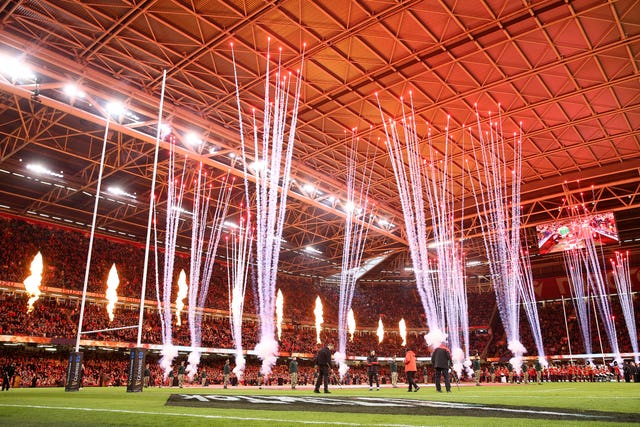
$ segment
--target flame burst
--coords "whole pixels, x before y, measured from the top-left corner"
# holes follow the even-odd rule
[[[380,344],[383,340],[384,336],[384,328],[381,317],[379,320],[377,332],[378,340]]]
[[[186,279],[186,274],[184,270],[181,270],[179,275],[178,282],[178,289],[176,301],[176,309],[177,325],[181,327],[181,318],[180,314],[184,307],[183,299],[187,296],[188,292],[188,287]]]
[[[23,283],[24,283],[27,294],[29,296],[27,313],[30,313],[33,309],[34,302],[37,301],[41,293],[40,288],[42,279],[43,265],[43,261],[41,253],[39,251],[35,256],[31,264],[30,269],[31,275],[26,278]]]
[[[406,337],[407,333],[406,328],[406,324],[404,318],[402,318],[399,322],[399,332],[402,339],[402,346],[406,346]]]
[[[283,312],[283,295],[280,289],[279,288],[277,292],[276,303],[276,310],[277,332],[278,338],[280,341],[281,337],[282,328]]]
[[[114,318],[114,314],[115,304],[117,303],[118,299],[117,289],[119,285],[119,280],[118,273],[114,262],[109,272],[107,281],[106,298],[108,300],[107,309],[108,314],[110,323]]]
[[[347,321],[348,329],[350,336],[350,341],[353,341],[354,335],[356,328],[356,323],[354,315],[353,309],[350,309],[347,316]]]
[[[317,342],[319,345],[321,342],[320,337],[320,333],[322,329],[321,325],[324,322],[323,317],[323,308],[321,300],[318,295],[315,302],[315,307],[314,311],[315,317],[316,332]]]

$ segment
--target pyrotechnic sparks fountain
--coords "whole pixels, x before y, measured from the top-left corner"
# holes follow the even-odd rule
[[[384,337],[384,326],[381,318],[379,318],[378,327],[376,333],[376,334],[378,338],[378,342],[380,343],[383,341]]]
[[[629,253],[615,252],[616,259],[611,261],[613,271],[613,275],[625,321],[626,323],[634,356],[634,360],[636,364],[639,362],[638,349],[638,339],[633,302],[632,285],[629,269]]]
[[[256,245],[257,287],[256,304],[260,322],[260,339],[255,349],[262,362],[261,373],[266,376],[270,374],[271,370],[277,359],[278,343],[275,338],[275,315],[276,283],[287,196],[291,181],[290,172],[300,98],[302,67],[299,71],[293,95],[293,104],[289,112],[289,92],[292,81],[291,75],[284,75],[281,65],[281,55],[278,56],[274,82],[275,90],[273,101],[271,97],[271,57],[268,53],[265,75],[265,88],[262,135],[260,135],[254,109],[252,114],[253,118],[252,144],[248,144],[245,138],[234,48],[232,44],[232,51],[243,165],[245,178],[245,188],[248,188],[249,170],[249,153],[255,158],[253,176],[255,180],[256,202]],[[290,113],[289,128],[287,132],[287,117]]]
[[[42,279],[43,265],[43,259],[41,254],[39,251],[35,256],[30,266],[30,271],[31,273],[24,281],[25,288],[26,292],[29,297],[27,304],[27,313],[31,313],[33,310],[33,304],[38,300],[41,293],[40,288]]]
[[[437,300],[437,285],[431,273],[427,245],[424,243],[428,241],[426,210],[424,194],[421,159],[414,119],[406,117],[404,106],[402,112],[403,118],[402,122],[405,145],[402,141],[397,124],[393,119],[386,120],[379,99],[378,104],[385,133],[385,142],[393,168],[402,207],[407,238],[409,245],[417,289],[425,312],[429,332],[425,338],[428,345],[435,346],[445,339],[443,314]],[[406,145],[406,159],[404,154]]]
[[[575,237],[576,243],[570,250],[565,253],[565,264],[570,276],[572,289],[577,294],[583,293],[582,288],[586,289],[591,295],[594,304],[604,327],[614,358],[620,366],[623,362],[620,355],[615,326],[615,321],[608,296],[608,287],[604,271],[606,266],[600,260],[590,223],[592,217],[584,202],[571,195],[565,183],[565,201],[568,215],[572,218],[575,226]],[[590,338],[588,334],[588,311],[580,307],[581,302],[576,300],[576,311],[581,327],[584,339]],[[586,287],[581,281],[586,279]],[[585,341],[585,349],[589,348]]]
[[[109,272],[107,281],[106,298],[108,302],[106,309],[108,313],[109,321],[112,322],[114,318],[114,314],[115,304],[117,303],[118,299],[117,289],[119,285],[119,279],[117,269],[114,262]]]
[[[463,201],[464,187],[459,192],[454,188],[453,147],[450,143],[449,118],[445,129],[443,158],[438,159],[430,129],[427,137],[428,161],[423,160],[417,129],[412,96],[408,113],[403,105],[402,111],[403,145],[395,120],[383,121],[386,135],[386,143],[392,163],[402,205],[416,283],[427,320],[429,332],[425,338],[429,346],[435,348],[447,338],[446,329],[450,338],[455,369],[460,374],[466,354],[467,362],[469,341],[466,291],[464,277],[464,259],[462,249],[462,220],[457,228],[454,219],[454,197],[457,193]],[[433,264],[429,259],[428,245],[424,244],[428,240],[427,221],[429,216],[433,233],[433,240],[430,246],[434,248],[438,262]]]
[[[407,336],[406,324],[404,318],[402,318],[399,322],[399,332],[400,336],[402,339],[402,344],[401,344],[404,348],[407,344],[406,340]]]
[[[354,336],[356,329],[356,322],[354,314],[353,309],[349,309],[347,320],[348,329],[350,336],[350,341],[353,341]]]
[[[488,130],[483,132],[479,113],[476,111],[480,156],[476,156],[476,168],[478,172],[478,188],[472,187],[479,219],[483,232],[492,281],[502,322],[507,335],[508,348],[514,355],[510,362],[516,371],[520,372],[524,353],[527,351],[520,341],[520,304],[521,298],[529,320],[541,363],[546,365],[539,324],[533,291],[528,255],[523,258],[521,238],[520,203],[520,193],[522,158],[521,147],[521,131],[514,133],[512,154],[514,160],[512,170],[507,167],[505,155],[507,151],[500,113],[497,120],[490,117]],[[478,157],[483,164],[482,171],[478,164]],[[507,191],[511,182],[510,197]]]
[[[590,322],[590,306],[588,298],[589,292],[588,287],[584,279],[584,271],[579,250],[573,248],[563,252],[564,262],[568,275],[573,304],[576,310],[576,318],[582,335],[585,351],[589,357],[588,361],[592,364],[592,342]]]
[[[359,138],[355,135],[355,128],[351,134],[350,142],[347,146],[347,175],[346,179],[347,189],[347,200],[345,206],[345,227],[342,260],[342,266],[340,274],[340,289],[338,313],[338,349],[334,357],[339,366],[339,374],[342,379],[348,370],[346,363],[347,330],[354,291],[357,280],[362,275],[361,268],[361,262],[370,226],[373,219],[374,204],[370,202],[368,197],[371,182],[373,162],[369,160],[368,143],[367,150],[364,154],[364,165],[360,164],[357,153]]]
[[[186,278],[186,274],[184,270],[181,270],[179,274],[177,285],[178,285],[178,289],[175,304],[176,309],[175,313],[176,317],[176,322],[177,326],[182,326],[181,317],[181,313],[184,308],[184,298],[186,298],[188,293],[188,286]]]
[[[317,344],[321,344],[321,339],[320,337],[322,329],[322,325],[324,321],[323,316],[323,307],[322,302],[320,296],[316,296],[314,312],[315,320],[316,336],[316,340]]]
[[[276,305],[276,314],[277,332],[278,340],[280,340],[282,331],[283,311],[283,304],[284,304],[282,291],[279,288],[277,292]]]
[[[464,363],[470,369],[469,350],[469,329],[464,267],[463,242],[462,236],[464,231],[462,218],[457,228],[454,217],[455,194],[463,201],[461,207],[462,217],[464,217],[464,186],[460,185],[460,192],[456,191],[453,155],[454,144],[450,143],[450,119],[448,115],[442,150],[443,158],[439,160],[430,127],[427,136],[429,159],[424,162],[422,174],[428,203],[430,209],[433,234],[432,246],[435,248],[437,263],[434,263],[436,278],[438,303],[441,318],[445,320],[452,356],[453,368],[460,377]],[[415,118],[413,114],[408,118],[415,125]],[[464,184],[464,170],[460,181]],[[413,113],[413,100],[411,100],[412,109]]]
[[[211,193],[213,189],[212,184],[207,191],[206,175],[200,165],[195,183],[193,205],[191,242],[190,261],[190,285],[188,289],[188,315],[192,350],[189,355],[186,371],[190,380],[196,375],[201,356],[199,350],[202,340],[202,320],[217,251],[223,228],[223,224],[227,214],[232,187],[228,181],[228,175],[216,180],[221,184],[211,218],[209,218]],[[210,232],[206,234],[209,227]]]
[[[233,370],[239,380],[242,380],[246,364],[242,343],[242,320],[246,287],[248,275],[248,269],[250,257],[253,245],[253,230],[251,226],[250,218],[247,213],[246,221],[241,216],[239,226],[231,228],[230,236],[227,239],[227,258],[230,262],[227,264],[229,297],[230,323],[235,350],[235,366]]]

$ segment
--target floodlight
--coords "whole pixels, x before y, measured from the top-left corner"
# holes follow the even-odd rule
[[[191,133],[187,134],[185,139],[188,145],[197,146],[202,144],[203,143],[202,139],[196,134],[194,133]]]
[[[71,98],[84,98],[86,95],[84,91],[74,83],[70,83],[64,86],[64,93]]]

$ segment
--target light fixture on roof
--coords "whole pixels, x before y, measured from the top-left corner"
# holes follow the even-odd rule
[[[317,249],[312,246],[306,246],[304,249],[306,252],[314,254],[322,254],[322,251],[321,251]]]
[[[26,168],[32,172],[41,175],[46,175],[53,176],[58,178],[62,178],[63,176],[63,172],[57,173],[50,170],[42,165],[38,163],[31,163],[26,165]]]
[[[380,218],[378,219],[378,223],[381,227],[385,228],[390,229],[395,227],[395,225],[384,218]]]
[[[191,132],[192,133],[187,134],[185,139],[186,143],[192,146],[198,146],[202,144],[203,142],[201,138],[195,133]]]
[[[64,90],[63,88],[65,94],[69,97],[73,99],[78,98],[83,98],[87,95],[86,94],[79,86],[73,83],[68,83],[70,84],[65,85]]]
[[[478,260],[474,260],[472,261],[468,261],[466,264],[467,267],[471,267],[478,266],[483,264],[483,262]]]
[[[350,202],[349,202],[345,204],[344,207],[345,212],[350,213],[355,211],[356,207],[354,203]]]
[[[310,194],[315,194],[316,192],[316,188],[311,184],[305,184],[302,186],[302,190],[307,193]]]
[[[263,161],[258,160],[260,161],[255,161],[249,164],[249,168],[255,172],[257,172],[262,171],[266,169],[266,163]],[[231,156],[232,152],[229,157],[234,158],[234,156]]]
[[[8,77],[14,82],[23,81],[32,81],[36,80],[36,76],[32,71],[21,59],[15,58],[0,54],[0,73]]]
[[[106,109],[110,116],[116,118],[125,115],[126,111],[126,110],[123,104],[119,102],[115,101],[107,104]]]
[[[171,134],[172,130],[171,126],[167,123],[164,123],[164,122],[160,124],[160,138],[163,139],[169,135]]]
[[[125,191],[121,188],[116,186],[111,186],[106,190],[110,193],[116,196],[122,196],[127,197],[134,200],[137,198],[135,194],[132,194]]]

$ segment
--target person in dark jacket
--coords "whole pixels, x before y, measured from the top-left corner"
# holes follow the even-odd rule
[[[442,392],[441,388],[440,379],[441,375],[444,375],[445,388],[447,392],[451,391],[449,372],[449,368],[451,364],[452,360],[450,351],[443,342],[432,353],[431,360],[435,370],[435,384],[437,392]]]
[[[317,367],[318,371],[318,376],[315,384],[314,393],[320,393],[320,386],[324,381],[324,393],[330,393],[328,388],[329,384],[329,373],[331,365],[331,361],[333,346],[332,344],[328,344],[328,345],[320,349],[317,354],[315,359],[315,363]]]
[[[372,391],[373,389],[373,385],[374,379],[376,384],[376,390],[379,391],[380,389],[378,374],[378,370],[379,362],[374,350],[371,350],[370,354],[367,358],[368,374],[369,383],[370,387],[369,390]]]
[[[11,363],[6,365],[3,370],[3,376],[2,391],[7,390],[7,391],[10,389],[11,383],[15,374],[15,363]]]
[[[298,363],[296,357],[294,356],[291,360],[289,365],[289,369],[291,384],[291,388],[295,390],[298,382]]]

